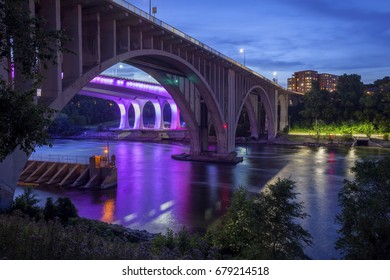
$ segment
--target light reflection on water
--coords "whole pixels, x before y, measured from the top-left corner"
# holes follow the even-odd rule
[[[311,215],[302,224],[314,236],[314,246],[307,249],[307,254],[316,259],[330,259],[339,257],[333,245],[337,237],[337,227],[334,223],[335,216],[338,212],[337,196],[344,179],[353,179],[350,169],[356,160],[363,157],[377,158],[390,155],[389,151],[372,148],[339,149],[335,150],[325,148],[291,147],[250,145],[246,148],[238,147],[237,151],[244,157],[244,162],[234,166],[174,161],[169,155],[188,151],[188,146],[179,144],[146,143],[118,141],[110,143],[110,152],[115,154],[118,168],[118,189],[100,191],[63,189],[53,187],[37,190],[38,196],[45,202],[46,197],[68,196],[72,199],[81,216],[154,232],[165,232],[167,228],[178,230],[184,227],[194,230],[203,230],[224,213],[228,205],[233,191],[242,185],[247,187],[250,192],[259,192],[264,185],[274,182],[278,178],[289,178],[296,182],[296,190],[299,194],[298,199],[304,202],[305,211]],[[102,153],[106,141],[86,141],[56,140],[52,149],[45,147],[37,149],[37,153],[88,156]],[[22,188],[17,188],[16,196],[22,192]]]

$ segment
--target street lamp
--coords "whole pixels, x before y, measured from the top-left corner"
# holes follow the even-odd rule
[[[152,7],[152,2],[153,1],[149,0],[149,15],[152,15],[152,12],[154,17],[157,12],[157,7]]]
[[[277,73],[275,70],[273,73],[273,81],[274,83],[278,83],[277,74]]]
[[[244,61],[244,67],[246,64],[245,51],[244,47],[243,49],[242,47],[240,50],[240,53],[243,53]]]

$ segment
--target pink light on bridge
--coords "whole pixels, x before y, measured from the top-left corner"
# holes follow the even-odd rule
[[[160,85],[156,84],[146,83],[138,81],[133,80],[121,79],[104,76],[97,76],[90,82],[94,83],[110,85],[118,86],[128,88],[130,89],[141,90],[161,95],[163,95],[166,97],[171,98],[169,94],[165,89],[165,88]]]

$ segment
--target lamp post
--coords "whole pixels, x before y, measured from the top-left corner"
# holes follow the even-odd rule
[[[273,73],[273,81],[274,83],[278,83],[277,74],[277,73],[275,70]]]
[[[157,7],[152,7],[152,2],[153,1],[149,0],[149,15],[152,15],[152,13],[154,17],[157,12]]]
[[[245,50],[246,49],[242,48],[240,49],[240,53],[243,53],[244,61],[244,63],[243,63],[245,67],[246,63]]]

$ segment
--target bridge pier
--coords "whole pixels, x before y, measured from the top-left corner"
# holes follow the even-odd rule
[[[124,99],[120,99],[115,101],[118,106],[120,110],[120,122],[119,129],[125,130],[130,129],[130,127],[128,117],[128,113],[131,102],[132,101]]]
[[[27,161],[28,157],[25,153],[17,148],[13,153],[7,156],[5,160],[0,163],[0,210],[4,210],[10,206],[13,199],[18,180],[21,173]]]

